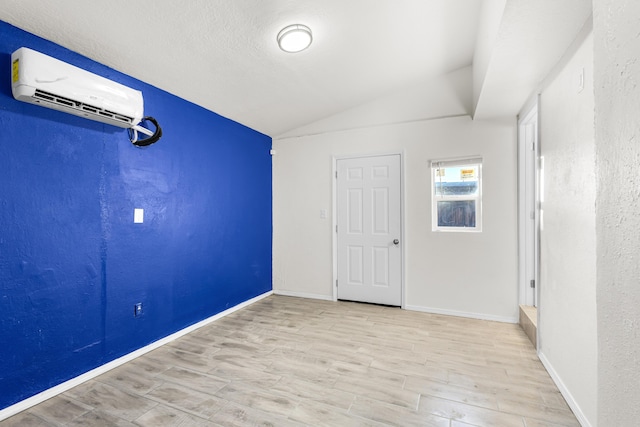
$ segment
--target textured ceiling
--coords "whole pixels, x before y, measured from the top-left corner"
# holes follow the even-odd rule
[[[1,0],[0,19],[255,129],[273,137],[372,100],[393,91],[472,64],[481,0],[476,0],[161,0],[63,0],[53,1],[31,0]],[[314,41],[310,48],[298,54],[286,54],[277,47],[276,36],[281,27],[299,22],[312,28]],[[145,108],[152,115],[153,106]]]

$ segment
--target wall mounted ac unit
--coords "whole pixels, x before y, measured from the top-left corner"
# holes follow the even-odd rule
[[[15,51],[11,56],[12,70],[12,92],[15,99],[65,112],[119,127],[134,129],[136,137],[132,142],[137,145],[149,145],[161,137],[161,131],[154,119],[144,117],[144,108],[143,97],[141,92],[28,48],[22,47]],[[150,137],[147,144],[136,144],[138,131],[156,137],[152,142]],[[157,127],[156,133],[139,125],[142,120],[150,119]]]
[[[141,92],[112,81],[23,46],[12,54],[12,90],[14,99],[51,108],[124,128],[129,128],[139,123],[143,116],[143,98]]]

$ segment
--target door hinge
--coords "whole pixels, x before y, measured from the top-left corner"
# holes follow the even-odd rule
[[[338,281],[336,278],[335,284],[336,282],[336,287],[338,287]]]
[[[531,150],[534,151],[535,151],[535,143],[534,141],[531,145]]]
[[[335,173],[335,177],[337,180],[338,176],[338,171],[336,171]]]
[[[335,228],[335,232],[338,233],[338,225],[336,225]]]
[[[531,288],[535,288],[535,280],[531,279],[533,280],[530,280],[530,286]]]

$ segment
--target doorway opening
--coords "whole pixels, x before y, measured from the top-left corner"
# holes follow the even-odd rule
[[[539,244],[540,240],[541,210],[540,190],[541,182],[541,170],[538,111],[539,104],[537,99],[534,104],[518,119],[518,185],[519,205],[518,209],[519,223],[519,288],[520,324],[536,348],[538,340],[537,333],[538,309],[540,254]]]

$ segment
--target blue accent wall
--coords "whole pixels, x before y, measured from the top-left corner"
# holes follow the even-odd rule
[[[271,290],[272,211],[270,137],[244,126],[0,21],[0,410],[242,302]],[[14,100],[11,93],[10,54],[23,45],[144,92],[145,114],[156,117],[163,129],[163,138],[151,147],[135,148],[129,141],[126,130]],[[144,208],[144,224],[133,224],[134,208]],[[143,314],[134,318],[134,303],[143,303]]]

